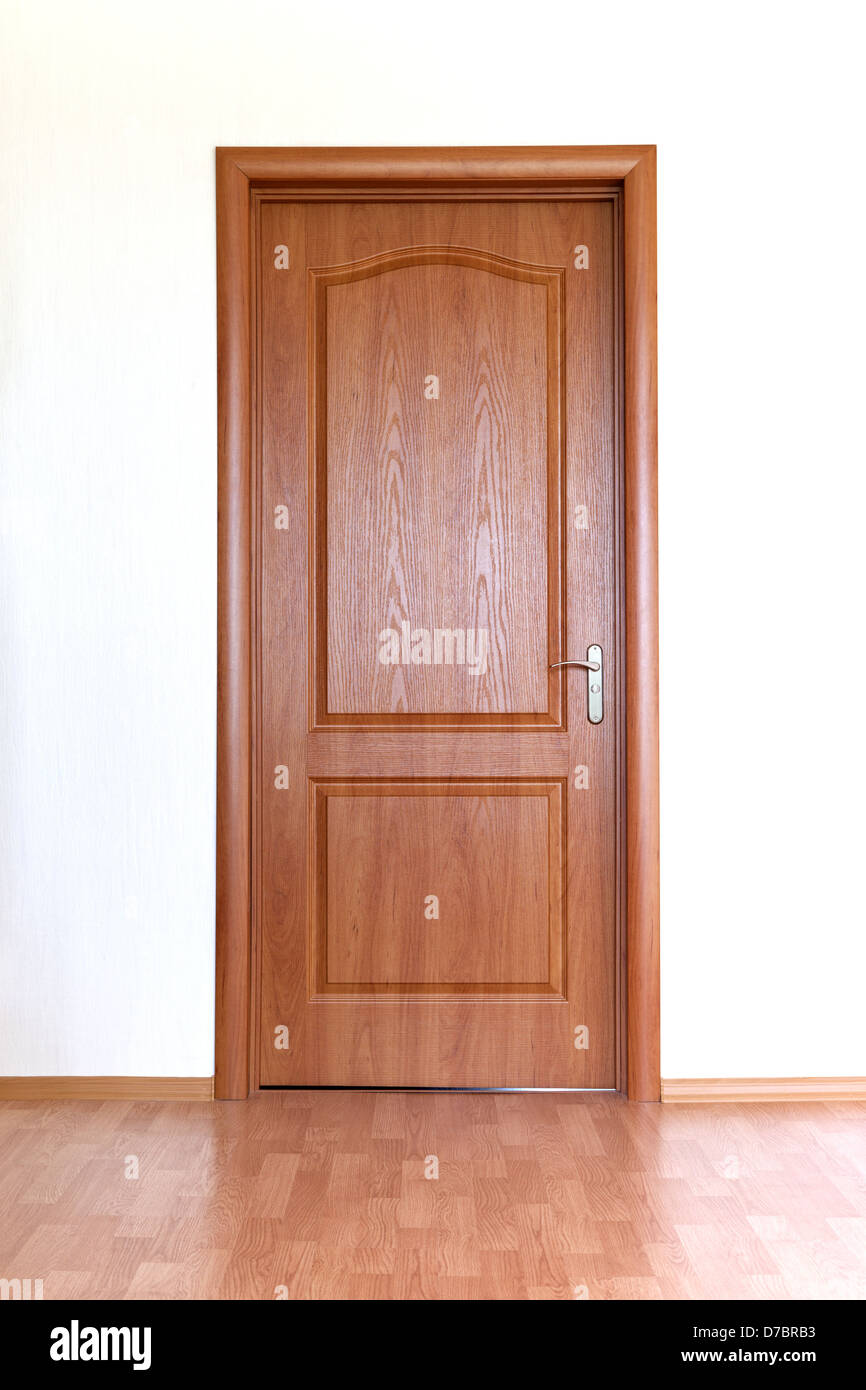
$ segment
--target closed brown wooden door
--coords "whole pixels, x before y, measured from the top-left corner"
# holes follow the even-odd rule
[[[617,1077],[617,453],[617,218],[614,200],[291,202],[272,195],[256,209],[258,429],[255,907],[259,948],[254,976],[262,1085],[614,1087]],[[602,647],[603,720],[589,722],[587,672],[550,664],[585,657],[590,644]]]

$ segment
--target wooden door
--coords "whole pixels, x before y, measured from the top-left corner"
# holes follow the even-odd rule
[[[617,886],[618,684],[617,563],[618,237],[615,199],[302,202],[271,196],[257,206],[257,604],[254,898],[258,951],[253,987],[260,1085],[614,1088],[617,1081]],[[587,672],[551,664],[586,657],[590,644],[602,648],[603,720],[589,722]]]

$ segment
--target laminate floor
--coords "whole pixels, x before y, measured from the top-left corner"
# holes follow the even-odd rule
[[[44,1298],[249,1299],[625,1299],[768,1298],[863,1299],[866,1295],[866,1103],[632,1105],[613,1095],[297,1091],[265,1093],[246,1102],[0,1102],[0,1277],[43,1279]]]

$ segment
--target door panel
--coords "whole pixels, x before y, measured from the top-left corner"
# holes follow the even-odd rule
[[[480,784],[453,779],[440,782],[314,784],[317,942],[313,952],[315,992],[324,994],[435,993],[449,992],[563,994],[564,939],[561,885],[563,856],[562,785],[508,782]]]
[[[616,221],[613,201],[302,203],[271,198],[258,213],[258,583],[255,882],[259,948],[255,1003],[259,1035],[258,1076],[263,1085],[614,1086],[616,1078],[617,653],[615,536],[616,482]],[[589,725],[585,673],[548,670],[554,660],[584,657],[592,642],[604,649],[605,718]],[[575,247],[588,247],[589,268],[575,266]],[[275,265],[280,245],[288,249],[288,269]]]
[[[556,515],[559,483],[559,330],[562,275],[449,249],[426,248],[312,276],[315,315],[316,561],[326,602],[317,617],[321,672],[319,724],[347,714],[376,716],[376,722],[402,722],[407,715],[438,723],[448,714],[548,716],[549,695],[558,703],[560,683],[547,674],[548,624],[526,621],[527,615],[548,615],[551,632],[557,631],[560,609],[557,527],[548,528],[548,514]],[[397,634],[400,660],[383,662],[384,632]],[[519,383],[519,409],[514,409],[513,383]]]

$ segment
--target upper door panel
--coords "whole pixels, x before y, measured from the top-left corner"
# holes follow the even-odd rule
[[[560,725],[560,683],[547,672],[561,621],[562,352],[563,272],[463,247],[427,247],[388,252],[345,266],[310,270],[311,424],[315,490],[313,537],[316,578],[314,638],[316,724],[397,724]]]

